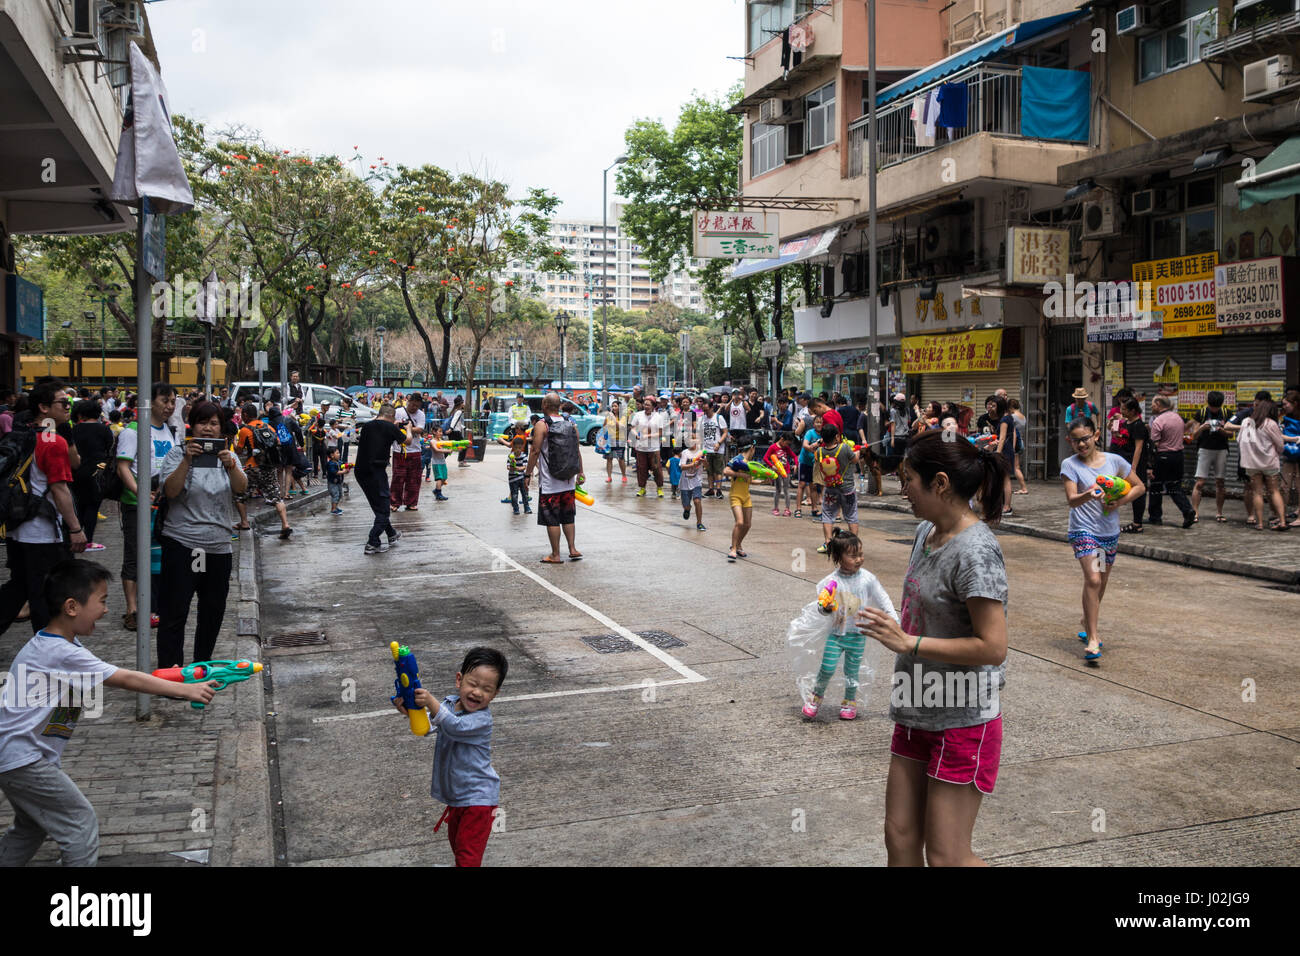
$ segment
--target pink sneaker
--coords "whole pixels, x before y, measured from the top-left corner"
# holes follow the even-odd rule
[[[783,516],[787,516],[787,517],[791,516],[791,512],[789,509],[785,509],[783,513]]]
[[[623,477],[622,475],[622,483],[627,483],[627,478],[625,474]]]
[[[780,513],[779,509],[774,508],[771,513],[775,516],[779,516],[781,514]]]
[[[820,696],[814,695],[810,703],[805,703],[802,709],[803,715],[807,718],[812,719],[816,718],[822,699]]]
[[[842,703],[839,715],[840,719],[845,720],[854,720],[857,715],[856,703],[846,701]]]
[[[607,483],[612,483],[612,476],[610,476],[606,478]]]

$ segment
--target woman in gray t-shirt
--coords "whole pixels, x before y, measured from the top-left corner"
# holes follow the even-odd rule
[[[904,493],[920,521],[905,579],[900,623],[873,608],[864,608],[857,618],[861,631],[896,652],[890,712],[895,722],[886,799],[885,837],[890,865],[979,865],[969,845],[982,796],[993,791],[1000,758],[1002,734],[1000,699],[1007,645],[1006,621],[1007,579],[1001,549],[987,523],[997,522],[1003,509],[1006,466],[1001,457],[963,440],[946,440],[943,432],[926,432],[911,440],[899,471]],[[977,515],[968,504],[976,495],[983,515]]]
[[[190,408],[189,420],[191,435],[183,445],[174,446],[162,463],[159,478],[169,506],[158,530],[162,549],[159,600],[158,667],[184,666],[184,633],[192,600],[198,593],[198,620],[195,638],[195,661],[211,660],[223,621],[233,560],[231,537],[233,495],[245,492],[248,480],[224,435],[224,417],[219,405],[201,401]]]

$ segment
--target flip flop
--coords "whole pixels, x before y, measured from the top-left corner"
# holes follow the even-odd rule
[[[1216,521],[1220,523],[1226,523],[1228,519],[1222,515],[1216,515]]]
[[[737,557],[744,558],[748,556],[746,551],[741,550],[737,550],[736,555]]]
[[[569,561],[579,561],[583,559],[583,555],[579,554],[569,554]]]
[[[1101,659],[1104,646],[1103,642],[1098,642],[1098,650],[1094,653],[1085,652],[1084,659],[1087,661],[1096,661]]]
[[[556,560],[551,558],[550,556],[547,556],[540,559],[540,563],[555,564],[564,564],[563,559]]]
[[[733,563],[737,560],[737,556],[729,553],[726,556],[729,562]]]

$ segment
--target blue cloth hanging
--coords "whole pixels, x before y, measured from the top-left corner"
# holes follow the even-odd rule
[[[1079,142],[1089,142],[1091,73],[1083,71],[1030,67],[1022,67],[1021,94],[1021,132],[1024,137]]]
[[[940,87],[938,96],[939,106],[938,126],[950,128],[963,128],[967,126],[967,108],[968,98],[967,87],[965,83],[945,83]]]

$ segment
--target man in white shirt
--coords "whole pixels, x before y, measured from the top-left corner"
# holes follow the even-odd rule
[[[422,464],[421,440],[426,424],[426,418],[420,397],[413,393],[407,399],[403,407],[396,410],[395,424],[406,431],[408,437],[404,443],[394,442],[392,446],[392,481],[390,491],[390,508],[394,513],[404,504],[407,511],[418,510]]]
[[[653,398],[645,397],[642,410],[633,415],[630,431],[636,458],[638,491],[637,497],[645,497],[648,474],[652,471],[657,488],[657,498],[663,498],[663,475],[660,456],[663,430],[666,423],[663,416],[656,410],[656,403]]]
[[[746,430],[747,426],[746,414],[747,412],[740,390],[733,390],[730,404],[727,408],[728,429],[733,432]]]
[[[726,419],[717,410],[711,401],[706,400],[703,412],[697,423],[701,449],[704,453],[709,484],[704,496],[722,497],[720,482],[725,464],[725,449],[729,434]]]

